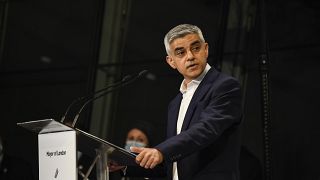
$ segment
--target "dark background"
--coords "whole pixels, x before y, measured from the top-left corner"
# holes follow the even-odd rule
[[[179,0],[149,1],[145,0],[133,1],[128,0],[128,22],[121,28],[125,29],[119,59],[119,63],[99,65],[99,52],[107,50],[100,46],[102,31],[103,18],[108,0],[75,0],[63,1],[41,0],[2,0],[0,4],[1,9],[0,64],[0,133],[6,143],[6,151],[12,155],[22,158],[31,164],[35,173],[37,168],[34,159],[37,147],[29,141],[34,137],[15,125],[19,122],[50,118],[59,119],[73,99],[95,91],[96,73],[100,68],[116,68],[118,73],[117,78],[146,69],[150,72],[147,77],[134,83],[114,94],[113,118],[106,119],[109,123],[107,140],[122,146],[127,126],[137,120],[149,121],[154,125],[155,143],[163,140],[165,132],[167,103],[177,94],[182,78],[166,64],[163,37],[168,30],[177,24],[190,23],[199,26],[209,44],[209,63],[222,71],[238,78],[244,91],[243,145],[259,160],[262,168],[264,163],[264,154],[261,107],[261,90],[258,58],[262,51],[263,33],[266,35],[266,50],[269,56],[270,108],[270,134],[272,179],[311,180],[320,179],[319,168],[320,155],[318,109],[320,84],[318,78],[320,50],[319,42],[320,22],[320,2],[315,0],[297,0],[265,1],[265,15],[261,11],[259,4],[264,1],[252,0],[201,0],[197,1]],[[89,131],[91,122],[91,107],[82,115],[77,126]],[[261,14],[267,19],[264,27],[261,19]],[[250,169],[250,165],[242,165]],[[107,24],[110,28],[114,24]]]

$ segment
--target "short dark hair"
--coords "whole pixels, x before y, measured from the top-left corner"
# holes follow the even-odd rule
[[[202,42],[205,42],[205,40],[203,36],[202,32],[199,27],[195,26],[196,25],[186,24],[181,24],[173,28],[165,35],[164,39],[164,43],[166,50],[166,51],[168,55],[170,50],[169,46],[172,41],[178,38],[184,37],[185,36],[189,34],[197,34]]]

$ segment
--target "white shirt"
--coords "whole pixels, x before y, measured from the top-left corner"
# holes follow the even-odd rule
[[[176,130],[177,134],[180,134],[183,123],[185,116],[186,113],[191,100],[197,88],[206,74],[210,69],[211,67],[208,63],[202,73],[202,74],[195,79],[191,81],[187,84],[185,86],[185,80],[182,81],[180,88],[180,92],[182,93],[182,98],[183,96],[180,106],[179,113],[177,123],[177,128]],[[173,180],[179,180],[178,177],[177,166],[177,162],[174,162],[173,165]]]

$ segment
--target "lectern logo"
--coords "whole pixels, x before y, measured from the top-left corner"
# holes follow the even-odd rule
[[[55,172],[54,178],[58,178],[57,177],[59,173],[58,167]]]
[[[46,154],[47,156],[51,158],[51,157],[58,156],[65,156],[67,152],[66,150],[59,150],[61,151],[55,150],[57,151],[47,151]]]

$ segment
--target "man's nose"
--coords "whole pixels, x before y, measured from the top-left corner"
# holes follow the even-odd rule
[[[187,60],[189,60],[190,61],[194,59],[194,55],[192,51],[190,50],[188,50],[187,53]]]

